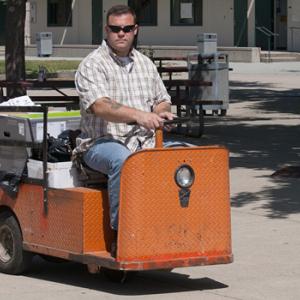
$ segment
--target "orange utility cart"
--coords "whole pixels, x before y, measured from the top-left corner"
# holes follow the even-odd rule
[[[21,273],[28,267],[33,255],[38,254],[61,258],[86,264],[92,270],[103,268],[116,270],[120,272],[155,269],[167,269],[181,267],[232,263],[229,186],[228,150],[220,146],[206,146],[162,148],[162,133],[159,129],[156,135],[157,148],[139,151],[131,155],[124,164],[121,174],[121,188],[117,252],[115,258],[110,255],[110,247],[112,239],[112,232],[109,225],[108,197],[106,188],[103,184],[92,188],[81,186],[69,188],[49,188],[47,184],[47,164],[44,160],[44,180],[30,180],[30,178],[22,178],[17,196],[12,198],[0,188],[0,271],[13,274]],[[47,133],[47,126],[45,122],[44,131],[44,139]],[[43,109],[45,120],[47,120],[47,110]]]

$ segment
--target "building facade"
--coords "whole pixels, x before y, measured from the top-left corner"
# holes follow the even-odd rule
[[[110,6],[117,4],[128,4],[136,9],[140,25],[139,44],[144,45],[192,46],[196,44],[197,34],[204,32],[218,33],[218,46],[260,47],[266,50],[269,46],[275,50],[300,51],[300,0],[165,0],[27,0],[26,44],[35,44],[37,32],[52,32],[53,43],[58,45],[71,44],[99,44],[104,36],[105,15]],[[0,44],[4,44],[5,25],[5,2],[0,0]]]

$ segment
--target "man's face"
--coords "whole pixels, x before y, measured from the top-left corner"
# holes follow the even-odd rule
[[[124,14],[120,15],[109,15],[108,23],[105,28],[108,42],[110,46],[114,49],[117,55],[122,56],[127,56],[133,44],[134,38],[137,33],[137,26],[134,21],[134,17],[130,14]],[[120,30],[120,27],[124,29],[125,30]],[[128,30],[130,32],[124,32]]]

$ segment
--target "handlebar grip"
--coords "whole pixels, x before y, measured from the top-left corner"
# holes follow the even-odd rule
[[[172,120],[166,120],[164,121],[164,125],[179,124],[181,124],[189,122],[192,120],[190,117],[177,117]]]
[[[161,127],[162,128],[157,128],[155,132],[155,148],[162,148],[163,146],[163,128]],[[164,121],[164,125],[180,124],[190,122],[192,118],[188,117],[178,117],[171,120],[166,120]],[[131,122],[126,124],[130,125],[137,125],[137,123],[135,122]]]
[[[164,125],[179,124],[180,124],[186,123],[191,121],[193,120],[189,117],[176,117],[172,120],[164,120]],[[128,125],[132,125],[130,126],[139,125],[135,122],[130,122],[128,123],[126,124]]]
[[[158,128],[157,130],[156,128],[155,135],[155,148],[162,148],[163,146],[163,132],[162,128]]]

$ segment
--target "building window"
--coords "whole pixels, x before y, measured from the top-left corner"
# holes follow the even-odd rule
[[[157,0],[129,0],[128,2],[128,6],[129,6],[135,10],[137,17],[137,22],[139,25],[146,26],[156,26],[157,24]]]
[[[201,26],[202,24],[202,15],[203,11],[202,0],[171,0],[171,25],[174,26],[182,26],[180,25],[187,26]]]
[[[72,0],[48,0],[48,6],[47,4],[48,10],[48,26],[68,26],[68,27],[72,26]]]

